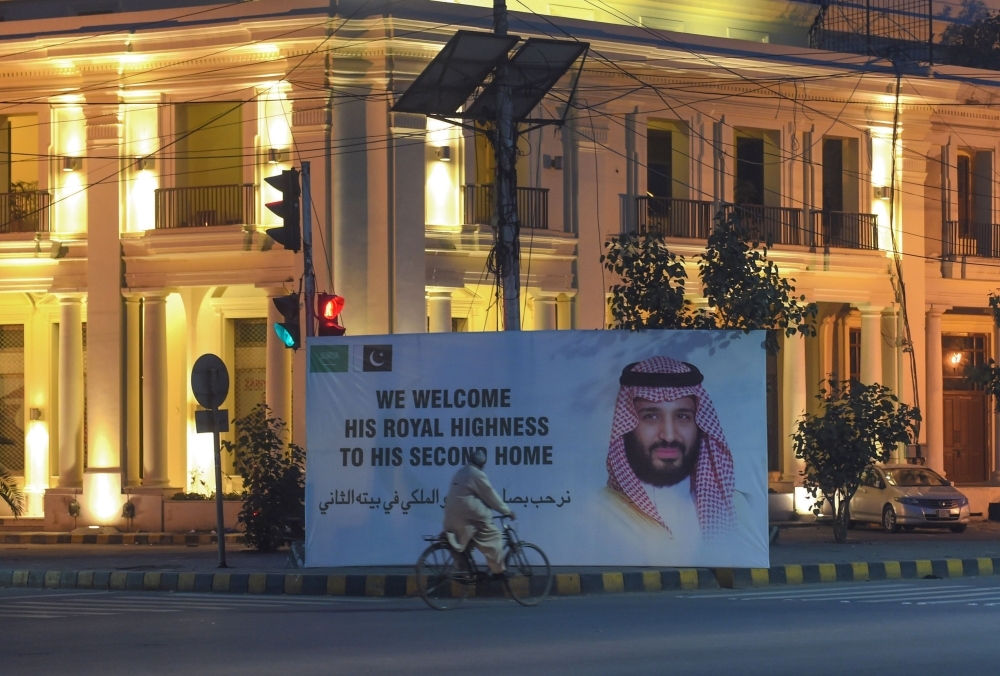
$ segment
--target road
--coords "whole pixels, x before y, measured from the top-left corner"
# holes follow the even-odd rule
[[[922,580],[872,583],[550,599],[539,608],[525,609],[505,600],[471,600],[462,609],[446,612],[430,611],[418,600],[352,599],[101,592],[16,589],[0,590],[3,647],[0,654],[3,673],[24,675],[70,673],[76,676],[199,674],[252,676],[258,674],[327,675],[536,674],[540,675],[715,674],[782,674],[993,673],[1000,653],[995,636],[1000,625],[1000,577],[956,580]]]

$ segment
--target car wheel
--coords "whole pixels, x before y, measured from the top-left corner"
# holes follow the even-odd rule
[[[897,518],[894,510],[891,505],[886,505],[883,510],[882,515],[882,526],[885,531],[891,533],[897,533],[901,530],[901,526],[897,522]]]
[[[967,524],[957,524],[949,527],[952,533],[961,533],[965,532],[967,528]]]

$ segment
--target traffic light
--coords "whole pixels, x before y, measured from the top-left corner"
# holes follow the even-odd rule
[[[347,329],[338,323],[339,315],[343,308],[345,303],[344,298],[333,294],[318,293],[317,295],[318,319],[318,336],[343,336]]]
[[[282,194],[282,200],[266,203],[266,207],[281,218],[283,222],[281,227],[267,229],[266,233],[275,241],[287,249],[297,252],[301,249],[300,212],[300,196],[299,171],[294,169],[289,169],[276,176],[266,177],[265,181]]]
[[[301,346],[300,335],[299,293],[292,294],[273,298],[274,305],[285,320],[281,322],[275,322],[274,327],[275,333],[284,342],[285,346],[296,350]]]

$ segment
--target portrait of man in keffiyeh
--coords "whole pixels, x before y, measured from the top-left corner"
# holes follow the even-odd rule
[[[680,521],[685,513],[696,515],[701,538],[713,539],[730,533],[737,521],[733,502],[734,482],[733,459],[710,397],[702,385],[704,377],[694,365],[663,356],[655,356],[626,366],[621,373],[607,459],[608,489],[628,507],[669,533],[672,519]],[[675,514],[661,513],[668,506]]]

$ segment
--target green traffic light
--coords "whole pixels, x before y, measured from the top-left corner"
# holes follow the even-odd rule
[[[287,347],[295,348],[297,340],[295,336],[280,323],[274,323],[274,330],[277,335]]]

